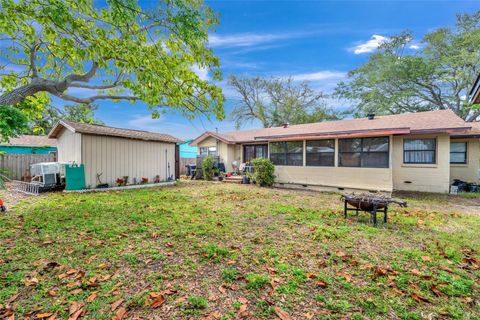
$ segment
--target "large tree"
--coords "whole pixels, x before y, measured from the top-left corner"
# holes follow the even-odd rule
[[[333,119],[337,119],[337,115],[330,109],[326,107],[324,102],[325,94],[312,88],[308,82],[297,82],[290,78],[286,79],[282,78],[271,78],[267,79],[259,77],[241,77],[231,76],[229,79],[229,84],[237,93],[239,97],[237,102],[230,114],[230,118],[234,121],[237,128],[251,121],[256,120],[260,121],[265,128],[269,127],[280,126],[286,123],[295,124],[307,123]]]
[[[212,11],[199,0],[161,0],[157,8],[143,9],[136,0],[107,0],[107,4],[101,8],[94,5],[93,0],[0,0],[0,85],[2,89],[0,96],[0,105],[13,106],[32,110],[42,113],[41,107],[53,96],[76,103],[85,104],[107,99],[113,100],[142,101],[150,107],[155,118],[167,108],[179,110],[189,117],[201,114],[223,118],[223,96],[220,88],[198,76],[193,70],[207,69],[214,80],[220,80],[219,61],[208,46],[208,31],[218,22]]]
[[[72,105],[67,105],[61,108],[49,105],[44,108],[44,112],[40,115],[35,117],[30,121],[29,128],[29,133],[37,135],[43,135],[49,132],[56,123],[60,120],[69,120],[71,121],[89,124],[103,124],[103,122],[95,117],[95,111],[97,111],[99,107],[93,104],[90,105],[86,104],[76,104]]]
[[[336,91],[337,97],[349,99],[354,105],[353,111],[358,117],[371,112],[379,114],[391,114],[442,109],[449,109],[467,121],[475,121],[480,115],[480,110],[468,102],[470,89],[480,71],[480,11],[472,15],[458,15],[455,28],[441,28],[424,35],[420,45],[412,45],[413,35],[409,32],[405,32],[397,36],[392,37],[380,46],[378,52],[371,55],[366,63],[350,72],[348,81],[339,84]]]

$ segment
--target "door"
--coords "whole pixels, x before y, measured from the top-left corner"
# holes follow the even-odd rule
[[[244,145],[243,150],[243,160],[244,164],[249,162],[255,158],[267,158],[268,154],[268,145],[264,144],[260,144],[256,145]]]
[[[179,179],[180,177],[180,154],[179,145],[175,145],[175,179]]]

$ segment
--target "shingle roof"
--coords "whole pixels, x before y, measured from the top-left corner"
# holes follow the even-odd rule
[[[469,93],[470,97],[470,102],[472,103],[479,104],[480,102],[480,74],[479,74],[476,79],[476,80]]]
[[[196,144],[209,136],[213,136],[228,143],[238,143],[262,140],[272,140],[293,137],[324,136],[346,136],[354,134],[363,135],[375,134],[379,135],[439,132],[466,132],[470,130],[471,126],[451,111],[447,110],[434,111],[383,116],[376,116],[372,121],[367,118],[351,119],[295,125],[284,127],[263,128],[254,130],[238,131],[221,134],[214,134],[210,132],[206,132],[192,142],[192,145]]]
[[[118,128],[101,125],[87,124],[63,120],[61,120],[51,131],[49,134],[49,138],[56,138],[63,127],[72,130],[70,131],[86,134],[119,137],[141,140],[174,143],[182,142],[183,141],[167,134],[151,132],[146,131]]]
[[[46,147],[48,146],[53,147],[57,146],[57,140],[55,139],[49,139],[48,136],[23,135],[22,135],[18,137],[10,138],[10,139],[9,143],[4,143],[0,145],[11,146],[16,146],[37,147]]]

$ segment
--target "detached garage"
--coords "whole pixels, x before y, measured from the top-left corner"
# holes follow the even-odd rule
[[[96,188],[100,182],[115,186],[118,178],[128,177],[128,183],[139,182],[145,177],[151,182],[156,180],[165,181],[178,178],[179,170],[179,159],[177,143],[182,141],[168,134],[118,128],[99,125],[84,124],[63,120],[58,122],[47,137],[57,139],[58,162],[65,163],[83,164],[85,169],[85,184],[87,188]],[[100,181],[96,178],[99,174]]]

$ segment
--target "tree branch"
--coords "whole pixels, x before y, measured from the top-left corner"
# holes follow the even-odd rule
[[[56,93],[58,94],[53,94],[60,98],[66,100],[84,104],[89,104],[97,100],[123,100],[136,101],[141,99],[138,97],[133,96],[113,95],[98,95],[85,98],[81,98],[62,93]]]

